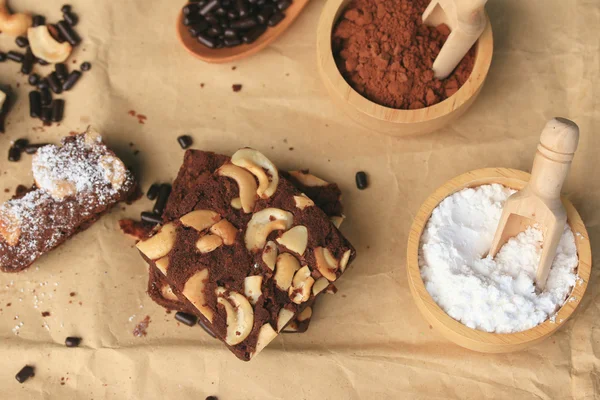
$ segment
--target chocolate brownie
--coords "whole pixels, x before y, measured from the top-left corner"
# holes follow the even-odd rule
[[[196,308],[209,328],[242,360],[248,360],[263,349],[295,316],[303,311],[311,301],[341,275],[355,256],[355,250],[330,221],[326,214],[288,180],[279,174],[274,165],[262,154],[252,149],[241,149],[230,158],[212,153],[189,150],[186,154],[184,164],[191,163],[194,168],[182,168],[163,217],[164,224],[153,237],[136,244],[145,260],[165,274],[168,282],[181,294],[180,300]],[[183,174],[191,175],[189,179],[178,179]],[[186,190],[177,190],[180,185]]]
[[[331,220],[338,224],[344,219],[341,201],[341,192],[337,184],[327,182],[311,174],[306,170],[301,171],[291,171],[287,173],[280,171],[279,173],[287,177],[298,189],[307,194],[310,199],[329,216]],[[147,292],[154,302],[169,310],[180,311],[196,315],[200,312],[196,309],[188,307],[186,303],[179,300],[177,290],[169,285],[163,274],[154,267],[150,267]],[[194,159],[203,155],[198,152],[189,152],[190,156],[186,158],[178,177],[174,183],[174,190],[175,196],[171,196],[170,200],[184,198],[186,193],[181,194],[177,191],[186,191],[194,185],[180,184],[179,180],[187,180],[194,179]],[[312,312],[307,309],[299,318],[294,320],[287,325],[282,332],[303,333],[309,328]],[[129,220],[120,221],[122,230],[130,235],[137,233],[137,237],[141,239],[146,237],[143,230],[131,228],[141,224]]]
[[[132,175],[125,167],[123,163],[102,141],[100,135],[92,131],[63,138],[60,146],[48,145],[38,149],[32,160],[32,167],[35,186],[22,197],[12,199],[0,205],[0,269],[5,272],[17,272],[26,268],[42,255],[57,247],[75,234],[89,227],[105,212],[119,201],[127,200],[136,193],[136,184]]]

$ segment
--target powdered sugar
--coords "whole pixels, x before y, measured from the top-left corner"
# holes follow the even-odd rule
[[[481,258],[488,253],[505,201],[515,191],[495,184],[462,190],[443,200],[434,211],[422,235],[419,262],[426,288],[438,305],[452,317],[472,328],[490,332],[507,333],[525,330],[533,327],[553,316],[566,300],[578,278],[575,272],[578,262],[574,234],[567,225],[563,234],[543,293],[535,293],[534,278],[541,254],[542,232],[536,228],[529,228],[511,240],[500,250],[495,259]]]

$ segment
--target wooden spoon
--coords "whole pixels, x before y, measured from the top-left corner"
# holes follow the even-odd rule
[[[191,36],[183,22],[183,12],[180,12],[177,21],[177,34],[180,41],[189,52],[196,57],[206,62],[213,63],[222,63],[233,62],[256,53],[271,43],[287,29],[294,21],[308,3],[309,0],[293,0],[292,4],[285,11],[285,18],[277,25],[273,27],[268,27],[266,31],[254,42],[250,44],[244,44],[234,47],[229,48],[225,47],[220,49],[211,49],[198,42],[196,38]]]
[[[435,60],[432,67],[435,77],[439,79],[443,79],[449,76],[481,35],[485,29],[487,22],[487,18],[484,9],[487,0],[432,0],[424,12],[422,16],[423,23],[432,26],[437,26],[441,24],[445,24],[450,28],[451,32]]]
[[[562,235],[567,221],[567,215],[560,198],[561,189],[569,171],[572,159],[577,148],[579,136],[579,128],[574,122],[563,118],[554,118],[547,123],[542,132],[534,161],[530,180],[527,186],[507,199],[489,254],[494,257],[502,246],[511,238],[523,231],[528,227],[537,224],[543,232],[543,242],[541,259],[536,272],[536,285],[539,290],[543,290]]]

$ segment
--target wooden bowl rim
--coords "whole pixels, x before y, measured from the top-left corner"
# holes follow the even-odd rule
[[[589,236],[581,217],[571,202],[563,197],[563,203],[567,211],[568,222],[574,232],[579,261],[577,272],[581,279],[577,282],[568,298],[556,314],[554,322],[547,320],[533,328],[521,332],[501,334],[497,333],[490,333],[469,328],[451,317],[437,305],[425,288],[420,272],[418,257],[421,235],[433,211],[441,201],[450,195],[465,188],[479,186],[484,184],[499,183],[517,190],[522,188],[530,178],[530,174],[519,170],[503,168],[487,168],[468,172],[448,181],[427,198],[420,208],[410,229],[407,252],[407,273],[413,297],[425,318],[430,322],[435,321],[442,326],[435,326],[450,340],[464,347],[475,349],[471,346],[480,348],[491,345],[511,351],[510,347],[535,343],[550,336],[564,324],[579,305],[587,287],[591,271],[592,260]]]
[[[182,46],[191,54],[195,57],[205,62],[217,64],[232,62],[255,54],[270,44],[282,35],[292,24],[296,20],[310,0],[293,0],[289,8],[285,10],[285,18],[277,25],[273,27],[268,27],[266,32],[257,39],[254,43],[242,45],[230,48],[212,49],[202,46],[196,39],[191,37],[183,23],[183,11],[178,12],[176,27],[176,31],[178,39]]]
[[[476,96],[485,81],[491,65],[493,50],[493,35],[489,17],[486,12],[486,28],[477,42],[475,63],[470,76],[465,84],[454,94],[441,102],[431,106],[415,110],[404,110],[383,106],[364,97],[348,84],[340,72],[334,60],[331,39],[333,28],[339,16],[350,0],[328,0],[325,4],[319,22],[317,36],[317,44],[318,60],[323,72],[322,77],[327,80],[338,96],[348,103],[356,110],[373,118],[388,122],[403,124],[417,124],[442,118],[462,107],[472,96]],[[337,87],[335,82],[339,82],[342,88]],[[347,99],[343,93],[349,93]],[[446,106],[451,103],[451,107]]]

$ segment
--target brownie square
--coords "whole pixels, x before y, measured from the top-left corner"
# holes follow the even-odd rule
[[[355,256],[355,250],[330,221],[328,216],[276,169],[264,155],[252,149],[242,149],[231,157],[188,149],[163,217],[164,224],[153,237],[138,243],[138,248],[146,261],[163,273],[182,301],[198,310],[207,326],[242,360],[248,360],[258,353],[298,314],[302,312],[327,287],[340,276]]]

